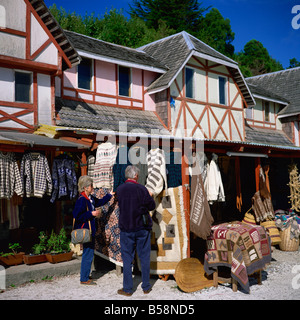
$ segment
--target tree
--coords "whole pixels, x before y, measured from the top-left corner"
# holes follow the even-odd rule
[[[211,46],[218,51],[224,54],[232,57],[234,53],[234,46],[232,45],[235,35],[232,31],[229,19],[224,19],[220,12],[216,8],[212,8],[206,15],[202,20],[200,25],[200,29],[196,35],[196,37],[203,41],[205,43]]]
[[[258,41],[253,39],[248,42],[243,48],[245,49],[237,54],[236,59],[239,62],[242,73],[247,77],[263,74],[271,72],[278,71],[283,69],[283,67],[279,61],[277,61],[270,56],[266,48],[262,44],[262,43]]]
[[[291,68],[300,67],[300,62],[295,58],[293,58],[289,60],[290,64],[288,68],[288,69]]]
[[[131,17],[138,17],[145,21],[148,27],[157,30],[159,26],[159,21],[165,21],[168,27],[175,30],[175,32],[180,32],[184,30],[190,33],[196,32],[199,30],[200,24],[203,14],[207,9],[202,7],[198,0],[167,0],[169,1],[161,0],[133,0],[133,5],[130,5],[130,12]]]

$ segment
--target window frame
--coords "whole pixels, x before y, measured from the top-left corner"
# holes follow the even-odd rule
[[[185,96],[186,98],[195,99],[195,69],[191,67],[185,67]],[[192,96],[188,96],[188,92],[187,87],[188,89],[187,82],[187,70],[191,70],[192,72]]]
[[[270,101],[268,101],[264,100],[263,105],[264,118],[264,122],[269,122],[267,123],[271,122],[270,119]],[[266,104],[268,107],[268,112],[266,112]]]
[[[16,69],[14,71],[14,101],[20,103],[26,103],[31,104],[33,100],[32,91],[33,93],[33,72],[24,70],[20,70]],[[30,80],[28,96],[29,98],[27,102],[27,100],[23,100],[17,99],[17,79],[16,75],[17,73],[21,74],[26,74],[30,76]]]
[[[77,70],[77,88],[82,90],[93,91],[93,86],[94,80],[93,82],[94,76],[94,59],[83,57],[82,56],[82,60],[79,65],[78,63]],[[79,72],[80,64],[81,64],[83,60],[92,62],[91,63],[90,68],[91,68],[90,83],[90,88],[88,89],[80,86],[79,83],[80,79],[79,81],[80,74]]]
[[[218,101],[220,105],[222,105],[227,106],[228,104],[228,96],[227,92],[228,86],[227,88],[228,84],[228,78],[224,76],[218,76]],[[220,86],[220,79],[224,79],[225,80],[224,85],[224,103],[221,103]]]
[[[132,95],[132,68],[130,67],[119,65],[118,66],[118,96],[127,97],[129,97],[129,99]],[[128,85],[129,83],[128,90],[128,95],[121,94],[120,91],[120,68],[123,68],[128,70]]]

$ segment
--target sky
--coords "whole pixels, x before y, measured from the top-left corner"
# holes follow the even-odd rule
[[[289,60],[294,57],[300,62],[300,0],[203,0],[199,0],[203,7],[214,7],[218,9],[224,18],[230,19],[232,31],[236,34],[233,43],[236,52],[243,50],[245,44],[250,40],[255,39],[261,42],[267,49],[272,58],[278,60],[286,69],[289,65]],[[43,0],[48,7],[55,3],[58,8],[62,7],[68,12],[75,12],[82,15],[94,13],[102,18],[106,11],[114,8],[119,10],[123,9],[124,14],[128,16],[129,4],[132,4],[132,0],[90,0],[86,1],[78,0]],[[294,7],[294,14],[292,11]]]

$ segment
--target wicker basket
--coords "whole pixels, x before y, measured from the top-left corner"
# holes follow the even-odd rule
[[[243,220],[242,221],[243,223],[256,225],[256,223],[254,215],[252,214],[248,211],[249,212],[246,212]]]
[[[264,227],[267,231],[270,237],[271,241],[271,243],[273,246],[281,243],[282,241],[278,228],[276,226],[275,221],[272,220],[268,221],[264,221],[259,224]]]
[[[280,249],[284,251],[298,251],[299,247],[299,238],[297,239],[292,239],[290,238],[290,234],[291,226],[288,227],[288,228],[282,231],[280,231],[281,242],[279,245]]]

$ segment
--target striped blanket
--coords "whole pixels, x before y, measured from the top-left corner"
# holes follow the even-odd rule
[[[148,189],[156,196],[161,193],[165,185],[165,190],[167,190],[167,183],[166,170],[165,155],[164,150],[158,148],[156,149],[152,149],[147,153],[148,175],[146,183],[146,188]]]

